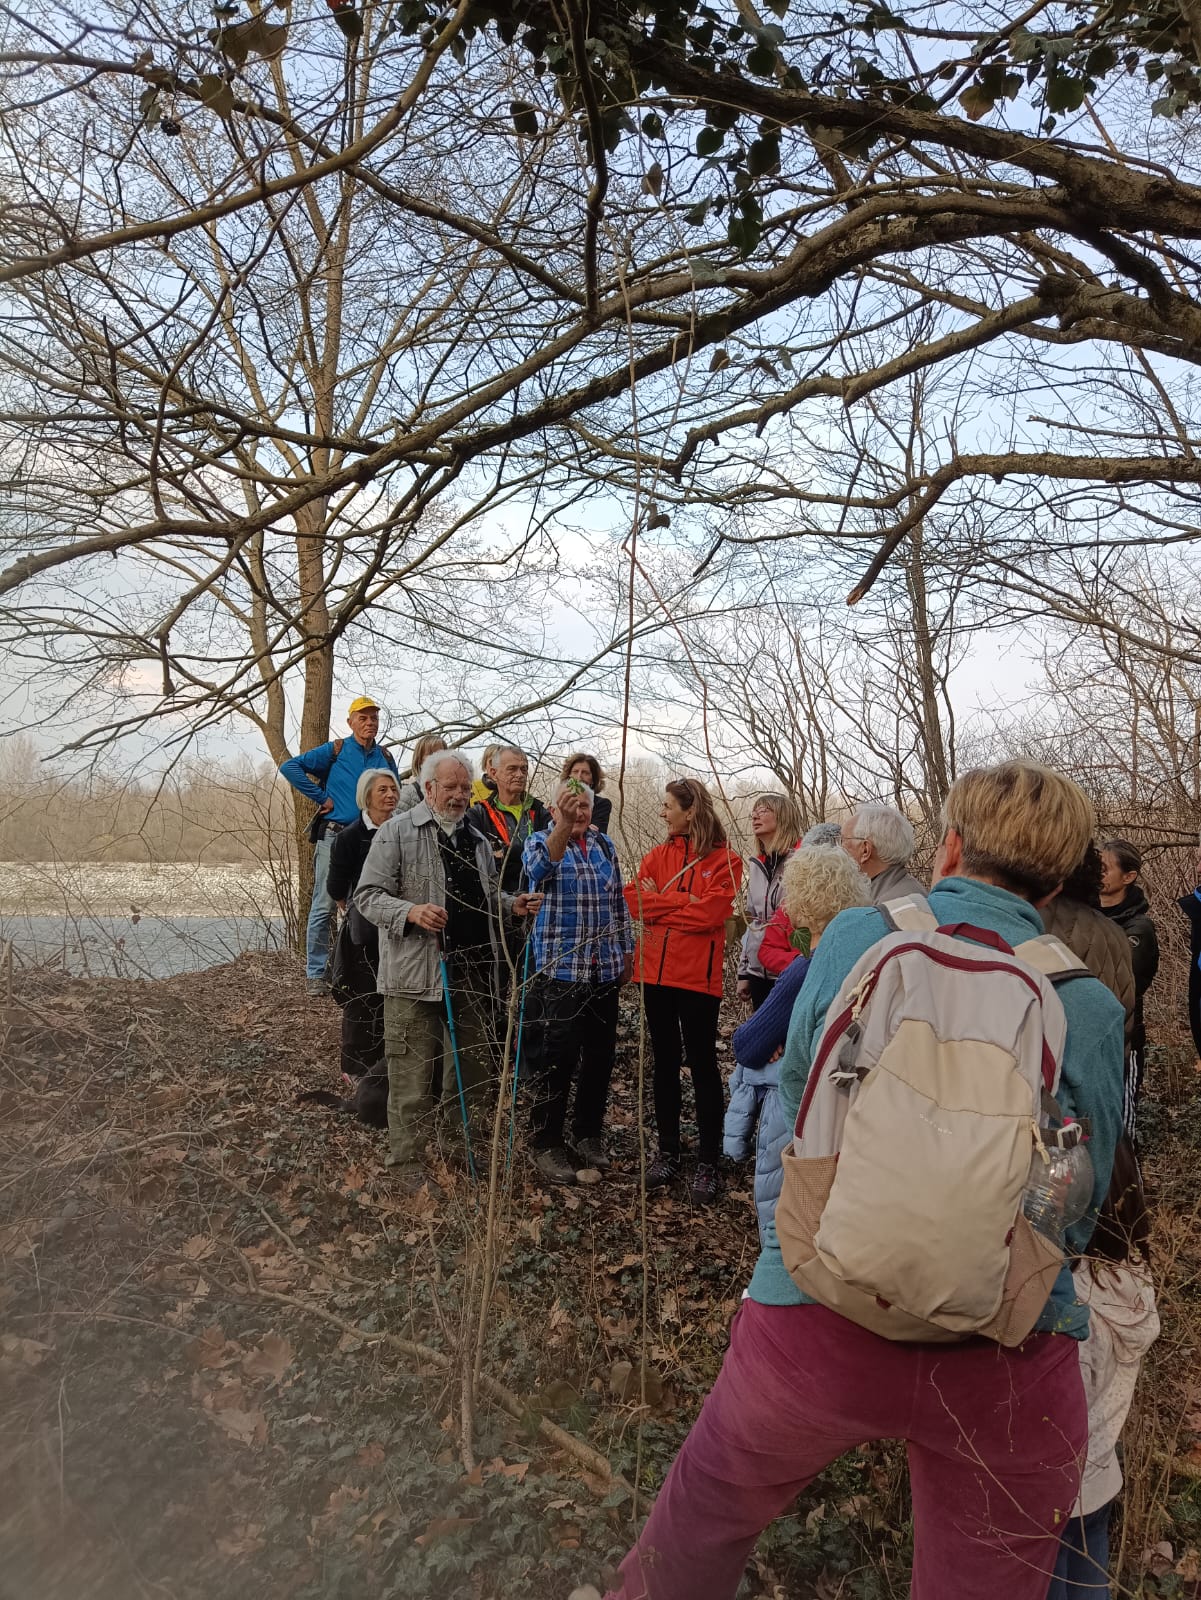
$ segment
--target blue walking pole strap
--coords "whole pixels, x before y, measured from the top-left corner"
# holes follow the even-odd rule
[[[464,1131],[468,1169],[473,1180],[477,1175],[471,1147],[469,1123],[452,1003],[449,972],[442,934],[440,930],[436,935],[436,939],[445,1007],[457,1088]]]

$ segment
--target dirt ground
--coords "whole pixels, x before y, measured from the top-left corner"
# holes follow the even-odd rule
[[[5,1006],[0,1092],[0,1592],[6,1600],[208,1600],[332,1600],[374,1594],[414,1600],[564,1600],[576,1583],[599,1582],[621,1553],[720,1363],[728,1324],[758,1251],[748,1177],[734,1177],[714,1212],[694,1212],[684,1193],[652,1200],[643,1225],[637,1190],[634,1017],[625,1018],[612,1117],[616,1171],[599,1185],[548,1192],[519,1149],[492,1228],[498,1271],[482,1344],[473,1413],[465,1412],[460,1351],[476,1348],[487,1245],[483,1198],[462,1174],[444,1168],[445,1200],[407,1203],[390,1188],[381,1135],[321,1108],[295,1106],[300,1089],[333,1085],[338,1019],[332,1003],[307,999],[297,963],[269,955],[153,984],[26,975]],[[1134,1594],[1195,1595],[1201,1527],[1196,1319],[1196,1168],[1201,1122],[1190,1081],[1150,1117],[1166,1183],[1173,1248],[1162,1354],[1139,1423],[1139,1491],[1123,1548]],[[884,1448],[843,1460],[761,1541],[747,1596],[882,1599],[907,1592],[908,1515],[901,1462]]]

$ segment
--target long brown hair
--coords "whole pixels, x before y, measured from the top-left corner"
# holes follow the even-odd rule
[[[586,752],[580,751],[568,755],[561,766],[560,778],[565,780],[570,776],[572,768],[579,762],[587,763],[591,772],[590,785],[595,795],[600,793],[604,783],[604,772],[596,757]]]
[[[710,793],[701,781],[693,779],[670,780],[665,786],[666,792],[672,795],[689,814],[688,837],[696,857],[700,858],[727,842],[725,830],[716,814]]]

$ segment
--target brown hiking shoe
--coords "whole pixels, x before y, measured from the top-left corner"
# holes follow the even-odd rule
[[[577,1181],[575,1165],[564,1146],[537,1149],[533,1153],[533,1162],[539,1174],[549,1182],[562,1185],[574,1185]]]

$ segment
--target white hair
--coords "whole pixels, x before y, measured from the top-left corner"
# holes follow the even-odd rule
[[[439,768],[444,764],[450,762],[460,767],[471,781],[471,770],[468,764],[461,756],[446,750],[433,752],[423,761],[420,772],[420,781],[423,792],[427,784],[435,780]]]
[[[496,747],[492,759],[493,767],[497,766],[504,756],[511,754],[528,763],[529,757],[521,748],[514,745],[505,744]]]
[[[803,846],[793,852],[784,868],[782,883],[782,896],[784,907],[794,927],[808,927],[815,938],[842,910],[870,904],[870,885],[847,853],[836,845],[820,844],[813,846]]]
[[[371,791],[377,783],[385,779],[397,785],[397,779],[389,768],[372,768],[361,773],[357,781],[355,793],[355,804],[361,812],[368,808]]]
[[[912,824],[898,809],[883,802],[870,802],[856,809],[852,822],[852,838],[870,842],[881,859],[890,864],[904,864],[908,862],[915,848],[915,836]]]
[[[587,795],[590,805],[594,806],[595,796],[593,789],[588,785],[579,780],[565,779],[561,780],[554,793],[553,804],[557,810],[564,794],[581,792]]]

